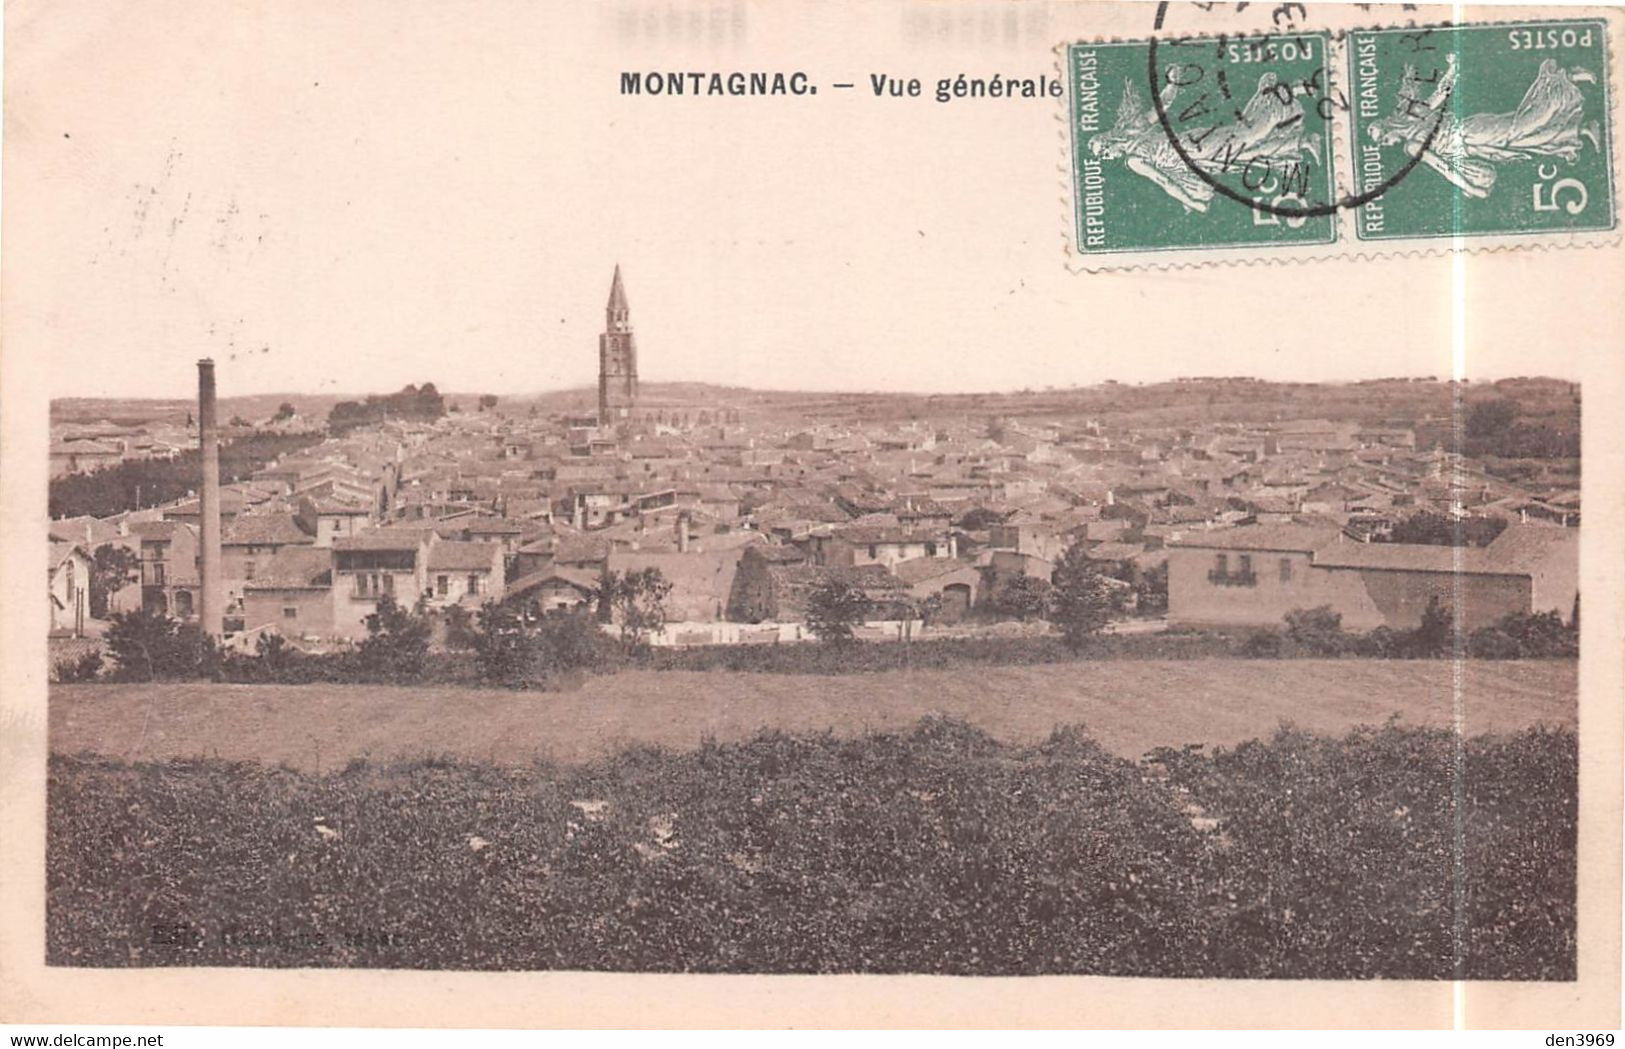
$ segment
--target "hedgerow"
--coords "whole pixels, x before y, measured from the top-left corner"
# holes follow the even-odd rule
[[[1574,974],[1575,747],[1573,733],[1541,731],[1455,743],[1449,732],[1388,726],[1333,739],[1289,731],[1230,750],[1163,752],[1141,765],[1109,755],[1076,729],[1031,746],[1002,745],[970,726],[938,718],[903,734],[846,738],[774,735],[682,753],[637,748],[592,765],[504,767],[429,759],[381,769],[360,761],[326,775],[211,761],[129,765],[96,757],[53,757],[49,777],[47,943],[52,964],[108,966],[211,965],[769,972],[1075,973],[1194,976],[1570,979]]]

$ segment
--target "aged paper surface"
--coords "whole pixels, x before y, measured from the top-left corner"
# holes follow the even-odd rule
[[[0,784],[0,1007],[6,1020],[371,1026],[1616,1027],[1619,1022],[1622,515],[1625,469],[1614,408],[1625,395],[1625,267],[1613,195],[1622,20],[1619,9],[1252,9],[1123,3],[687,3],[401,5],[365,1],[341,5],[13,3],[7,10],[0,522],[9,599],[0,611],[4,764]],[[47,758],[285,760],[293,775],[331,773],[351,758],[456,753],[446,736],[368,752],[331,708],[209,714],[213,743],[189,742],[211,685],[78,685],[46,697],[60,647],[40,631],[39,552],[52,548],[48,477],[78,471],[52,401],[165,399],[190,421],[199,357],[218,368],[224,412],[242,395],[322,395],[326,405],[431,379],[475,416],[480,393],[504,402],[563,389],[581,392],[564,410],[606,417],[637,408],[639,353],[646,391],[682,383],[794,393],[1012,394],[1223,375],[1298,383],[1551,377],[1584,390],[1583,474],[1572,504],[1543,501],[1538,513],[1586,510],[1576,577],[1587,592],[1578,666],[1578,770],[1574,978],[1453,983],[1446,979],[1273,980],[1034,975],[863,974],[633,973],[174,964],[47,955]],[[829,681],[774,694],[803,720],[768,711],[760,725],[817,733],[848,709],[862,728],[904,729]],[[1109,163],[1130,267],[1088,259],[1088,162]],[[1440,661],[1439,724],[1472,723],[1476,660]],[[663,742],[689,751],[722,720],[672,728],[601,727],[598,742]],[[1194,65],[1225,70],[1236,113],[1196,125]],[[1114,73],[1098,130],[1080,124],[1083,69]],[[1123,745],[1186,743],[1148,731],[1176,702],[1125,721]],[[976,723],[977,705],[947,695],[984,671],[944,673],[939,709]],[[1304,203],[1231,201],[1252,184],[1303,188]],[[592,534],[591,502],[573,492],[558,527]],[[299,849],[350,838],[320,812]],[[500,757],[477,704],[458,732]],[[1220,585],[1251,584],[1254,562],[1231,559],[1217,574]],[[1355,139],[1376,147],[1370,185],[1352,163]],[[1362,116],[1356,83],[1364,54],[1377,101]],[[586,724],[602,714],[565,692],[555,702]],[[617,262],[625,271],[601,327],[596,311]],[[83,622],[55,603],[52,633],[79,634]],[[951,412],[978,425],[1004,409],[972,404]],[[827,461],[867,457],[838,434]],[[1549,700],[1540,679],[1521,694],[1531,710]],[[671,847],[671,831],[655,823],[646,850]],[[1032,745],[1058,721],[1022,723]],[[443,553],[444,576],[479,574]],[[713,614],[713,640],[744,629]],[[1361,567],[1316,550],[1327,570]],[[659,420],[699,446],[693,425]],[[1514,710],[1500,731],[1539,720]],[[1232,232],[1201,233],[1205,213]],[[1145,258],[1177,250],[1176,269]],[[631,351],[626,299],[641,337]]]

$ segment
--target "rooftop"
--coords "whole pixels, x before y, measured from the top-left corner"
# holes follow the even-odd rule
[[[445,541],[435,544],[430,550],[427,568],[431,571],[463,571],[490,570],[500,563],[500,546],[496,543]]]

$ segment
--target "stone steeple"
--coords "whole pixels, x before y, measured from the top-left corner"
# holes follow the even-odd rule
[[[630,323],[629,308],[620,269],[617,263],[614,271],[606,312],[606,328],[599,340],[599,421],[602,426],[629,418],[635,409],[637,398],[637,361],[636,346]]]

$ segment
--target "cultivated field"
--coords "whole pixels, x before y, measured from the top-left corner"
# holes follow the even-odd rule
[[[1056,726],[1079,725],[1111,753],[1134,760],[1156,746],[1229,745],[1269,735],[1284,720],[1313,733],[1336,734],[1398,714],[1406,725],[1449,726],[1459,718],[1467,735],[1509,733],[1535,724],[1572,728],[1576,722],[1577,665],[1574,661],[1486,662],[1227,659],[1080,663],[824,676],[705,672],[627,672],[591,679],[578,690],[558,694],[489,689],[208,684],[52,685],[49,714],[52,751],[61,754],[93,753],[133,761],[200,757],[280,763],[308,772],[328,771],[360,756],[379,763],[434,755],[510,764],[541,758],[573,764],[611,755],[637,743],[689,749],[709,738],[724,742],[749,739],[764,729],[854,736],[874,730],[905,730],[928,713],[960,718],[1008,744],[1042,741]]]

